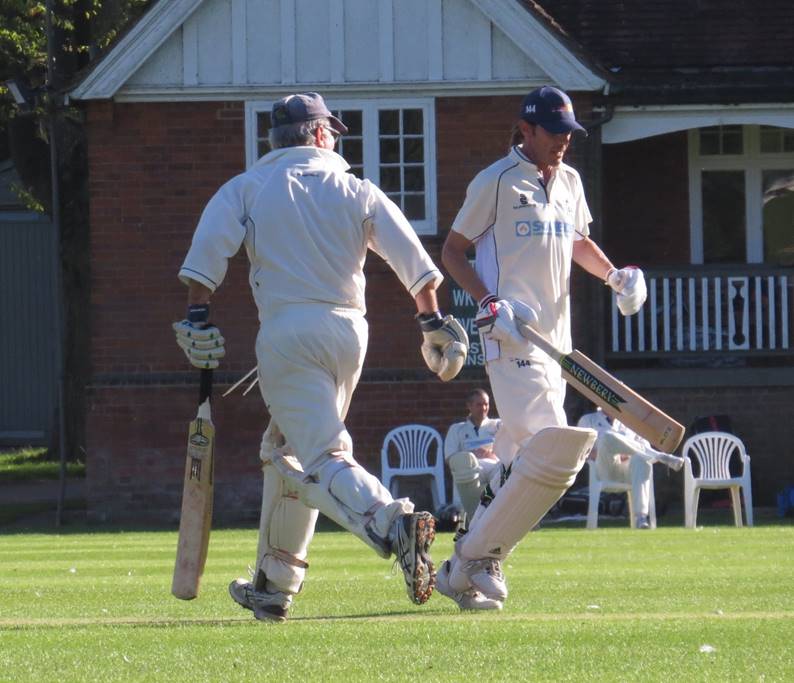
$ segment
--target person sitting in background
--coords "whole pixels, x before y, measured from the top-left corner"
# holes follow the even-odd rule
[[[595,412],[585,414],[579,419],[578,426],[598,431],[598,436],[589,456],[595,463],[599,479],[622,482],[631,484],[636,516],[636,529],[650,529],[649,511],[650,488],[653,484],[652,478],[653,474],[652,465],[657,461],[678,472],[684,464],[684,458],[659,451],[651,447],[648,441],[639,436],[617,420],[606,415],[599,407]]]
[[[490,403],[489,394],[482,389],[475,389],[466,396],[466,406],[468,413],[466,420],[451,425],[447,433],[444,445],[444,456],[453,478],[453,484],[457,489],[461,503],[468,519],[472,517],[479,503],[482,491],[499,465],[499,461],[494,454],[493,448],[495,435],[500,425],[500,420],[488,418]]]

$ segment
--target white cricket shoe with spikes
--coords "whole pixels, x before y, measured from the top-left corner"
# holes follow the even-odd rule
[[[449,577],[451,569],[451,565],[449,559],[441,565],[437,575],[436,588],[438,592],[453,600],[458,605],[461,610],[501,610],[503,606],[502,601],[490,599],[472,587],[464,591],[456,591],[450,586]]]
[[[239,578],[231,582],[229,586],[229,593],[234,600],[244,608],[252,610],[256,619],[261,621],[282,622],[286,621],[293,596],[280,592],[256,591],[252,582]]]
[[[503,603],[507,597],[508,591],[504,574],[499,560],[492,558],[487,558],[468,560],[456,555],[451,559],[448,583],[453,591],[462,592],[472,588],[481,593],[488,599]]]
[[[402,514],[395,520],[392,535],[392,547],[396,560],[403,572],[409,599],[416,604],[424,604],[432,594],[436,581],[435,569],[428,552],[435,537],[435,518],[428,512]]]

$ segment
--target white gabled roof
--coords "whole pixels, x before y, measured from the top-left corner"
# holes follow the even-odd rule
[[[474,93],[521,92],[534,85],[552,82],[568,90],[593,91],[604,86],[604,80],[568,49],[558,37],[515,0],[159,0],[69,94],[77,100],[107,99],[142,100],[241,99],[294,90],[296,86],[340,93],[393,91]]]
[[[75,99],[105,99],[112,98],[128,79],[193,13],[205,0],[160,0],[144,14],[135,26],[125,35],[118,42],[108,54],[102,58],[89,74],[69,95]]]

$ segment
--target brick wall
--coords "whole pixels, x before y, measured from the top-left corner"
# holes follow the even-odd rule
[[[91,182],[92,371],[87,419],[87,457],[89,504],[94,520],[151,519],[174,521],[178,513],[187,424],[195,413],[196,373],[187,370],[183,356],[174,343],[169,324],[184,311],[185,289],[175,277],[203,205],[222,182],[244,169],[243,107],[239,103],[91,104],[87,112]],[[449,423],[462,417],[463,395],[481,381],[461,380],[445,386],[427,372],[419,350],[421,336],[413,320],[414,304],[387,265],[372,253],[366,262],[370,344],[365,367],[375,373],[375,380],[361,382],[347,421],[362,463],[378,474],[380,445],[387,431],[398,423],[419,422],[436,426],[444,434]],[[214,400],[213,416],[218,432],[216,517],[220,518],[253,517],[257,513],[259,485],[257,457],[260,436],[267,417],[257,391],[246,396]],[[229,354],[219,375],[220,389],[255,365],[253,345],[258,323],[247,283],[247,263],[243,254],[232,261],[226,281],[213,298],[213,319],[225,333]],[[445,190],[462,196],[472,171],[445,183]],[[449,140],[439,147],[440,164],[446,164],[459,141]],[[441,237],[423,240],[432,257],[440,264]],[[394,381],[377,381],[384,374]]]
[[[173,340],[169,324],[184,311],[185,289],[175,278],[202,206],[222,182],[244,169],[243,106],[238,103],[89,104],[87,111],[91,193],[92,364],[87,421],[88,496],[92,517],[97,520],[128,519],[174,521],[178,512],[187,424],[195,413],[196,373],[189,371]],[[379,451],[385,433],[398,423],[421,422],[445,432],[448,424],[463,417],[463,395],[474,386],[488,386],[481,374],[444,385],[427,373],[419,352],[420,335],[412,319],[413,304],[389,268],[374,254],[367,261],[370,344],[364,374],[347,420],[361,464],[379,474]],[[436,110],[440,236],[422,239],[438,264],[440,247],[474,173],[505,153],[520,97],[439,98]],[[663,136],[672,139],[604,149],[611,177],[604,181],[607,247],[621,253],[617,230],[635,235],[636,215],[654,236],[663,217],[670,221],[685,208],[685,194],[678,185],[686,179],[680,136]],[[215,401],[213,412],[218,430],[217,519],[255,518],[260,485],[257,460],[259,439],[266,417],[258,392]],[[772,495],[772,481],[792,480],[790,459],[777,459],[784,428],[769,427],[763,415],[752,415],[761,403],[747,400],[747,391],[648,390],[649,397],[676,407],[676,415],[731,413],[759,464],[759,496]],[[227,336],[229,354],[218,379],[222,387],[254,366],[253,345],[258,323],[247,285],[247,264],[243,254],[232,261],[227,280],[213,299],[213,317]],[[587,293],[591,278],[574,284],[574,330],[578,344],[589,351],[599,348],[595,334],[598,313]],[[575,146],[570,161],[582,170],[597,220],[599,211],[598,134]],[[679,192],[655,208],[635,204],[636,213],[620,204],[644,195],[662,167],[671,193]],[[770,389],[762,398],[785,406],[792,400],[785,390]],[[656,171],[640,184],[642,161],[653,158]],[[646,240],[626,242],[626,251],[647,255]],[[569,391],[572,418],[584,409],[581,400]],[[578,116],[589,119],[588,101],[576,100]],[[672,241],[686,245],[685,233]],[[448,281],[440,295],[445,306]],[[624,188],[615,202],[615,186]],[[684,255],[668,252],[674,262]]]

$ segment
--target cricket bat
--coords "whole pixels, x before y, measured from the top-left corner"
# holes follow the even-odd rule
[[[196,418],[190,423],[188,441],[177,551],[171,591],[175,597],[185,600],[194,599],[198,594],[200,581],[207,555],[212,514],[213,498],[214,442],[215,432],[211,417],[210,402],[212,390],[212,370],[202,369],[198,412]]]
[[[541,349],[561,366],[563,377],[568,384],[594,403],[602,408],[607,415],[617,419],[637,434],[646,439],[654,448],[669,453],[675,452],[684,435],[686,428],[613,376],[584,354],[577,350],[567,354],[561,352],[539,333],[527,325],[517,323],[518,329],[523,336]]]

